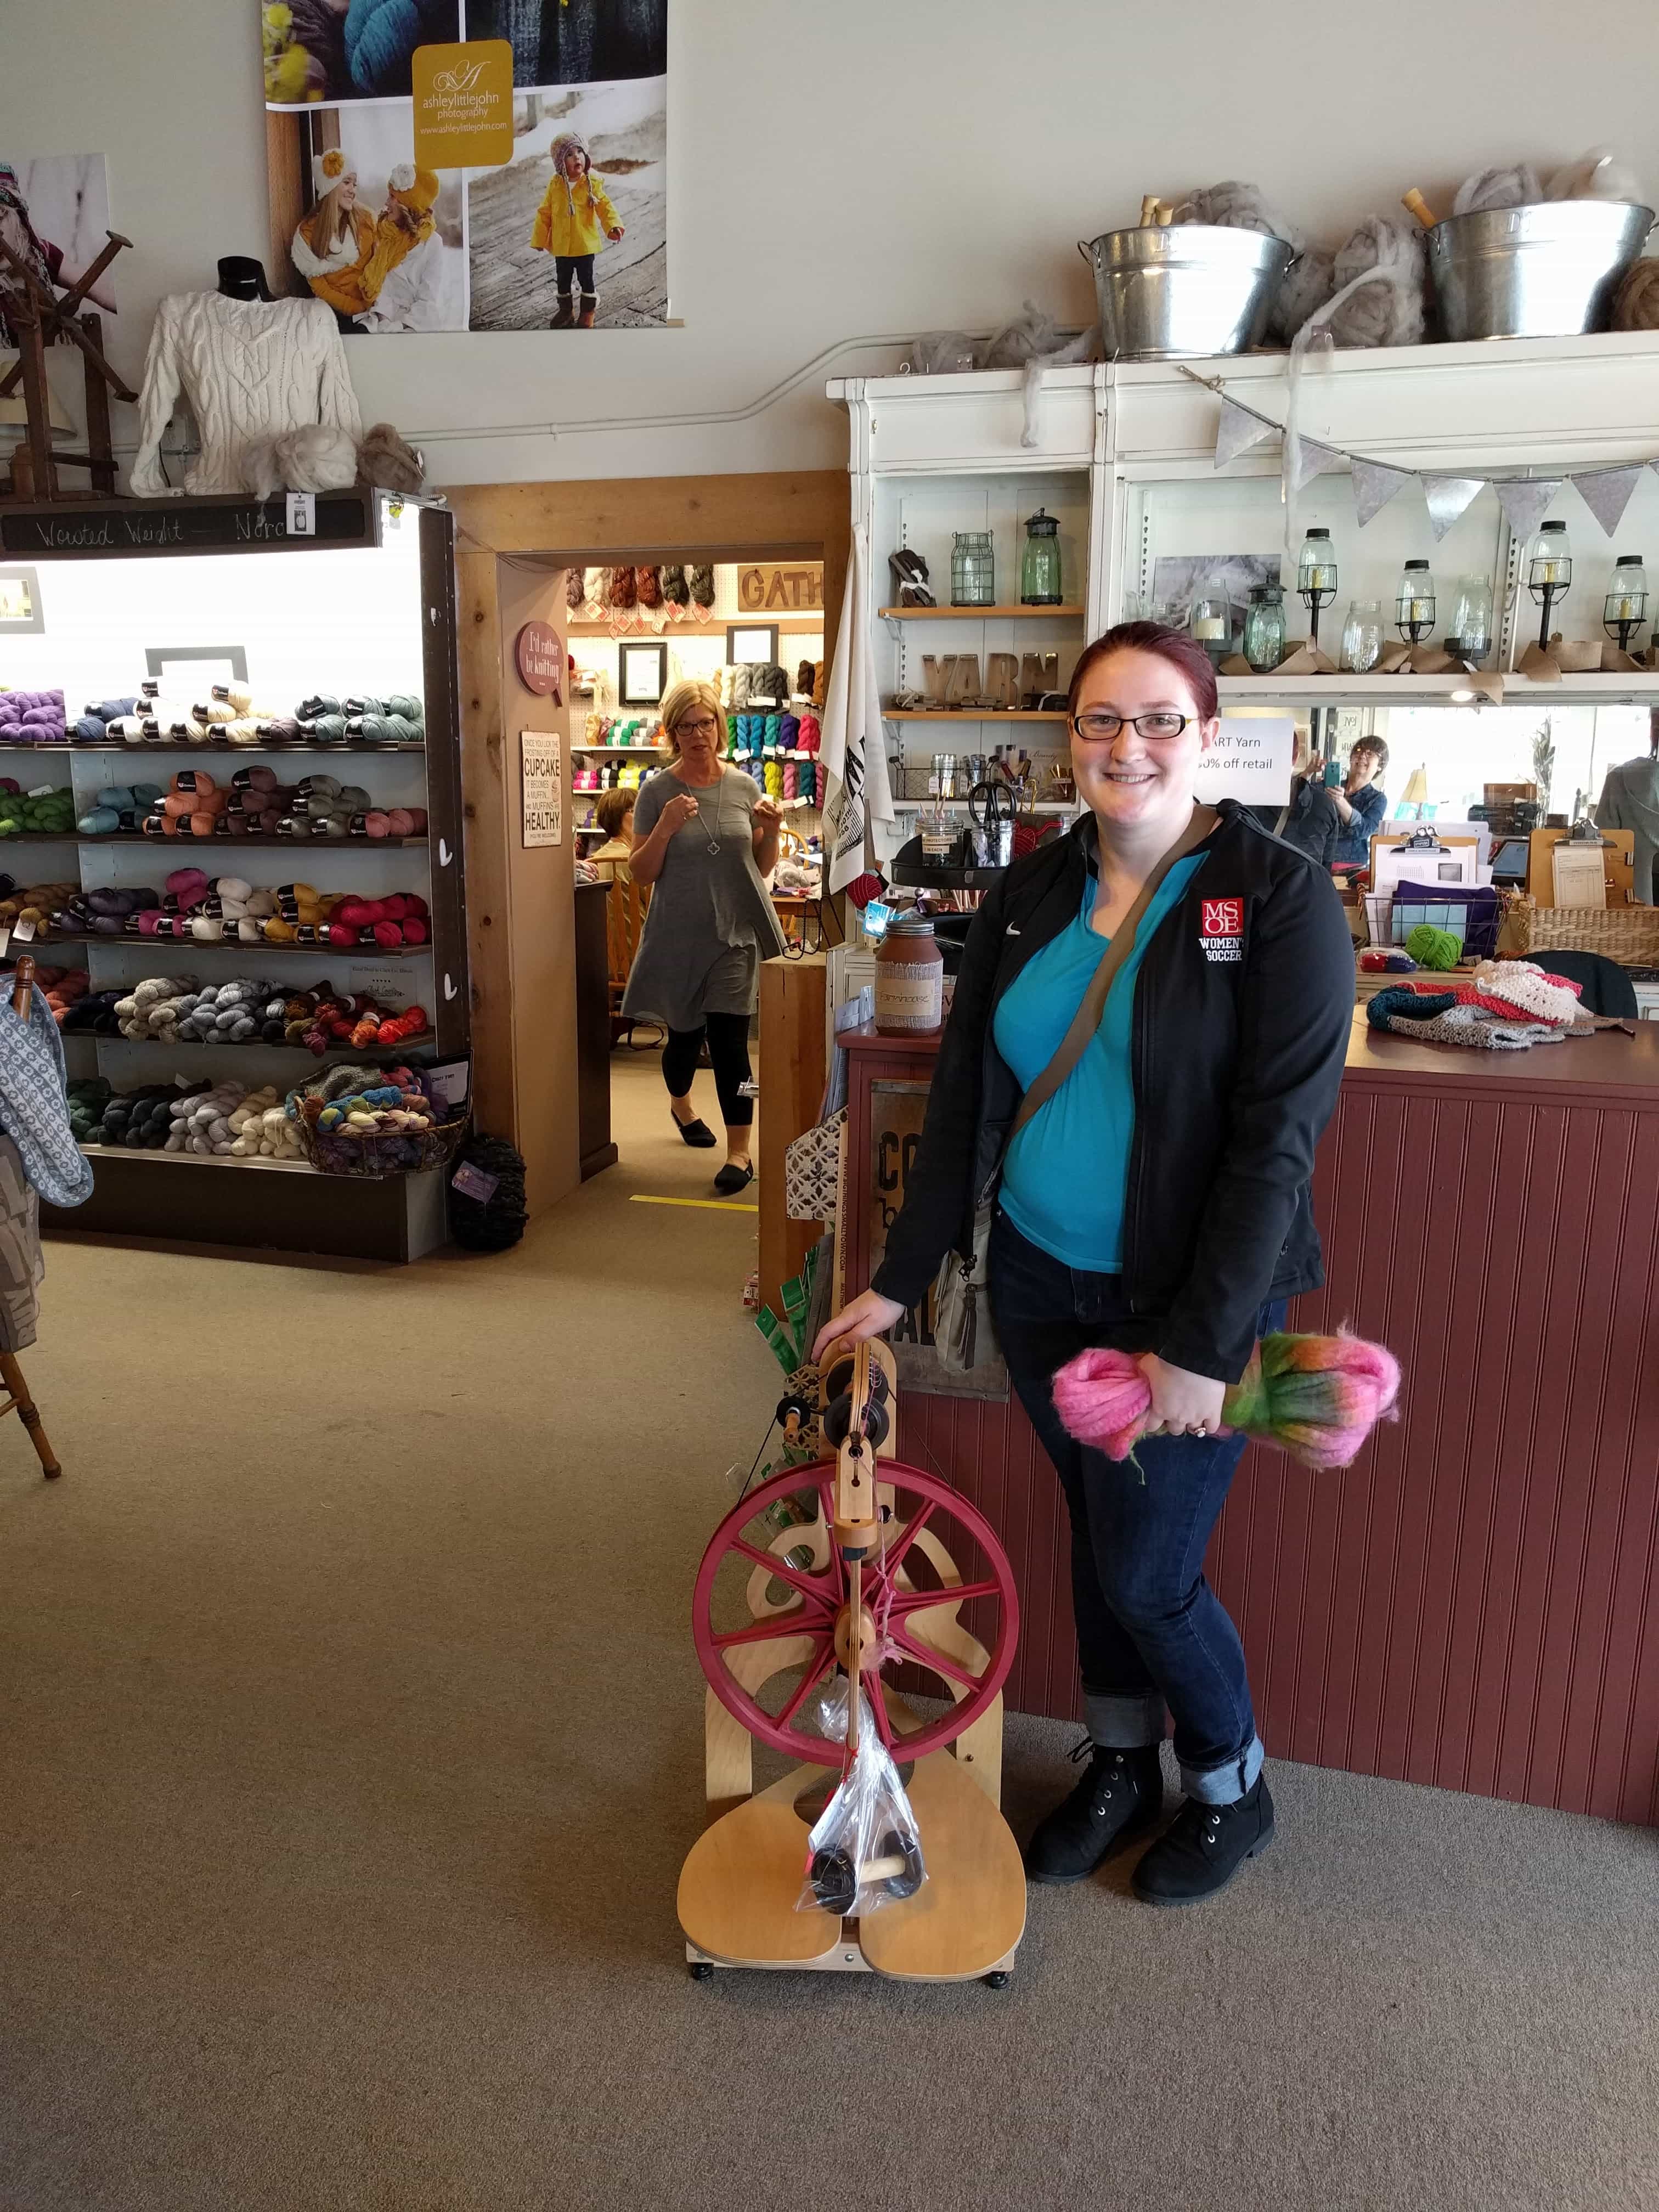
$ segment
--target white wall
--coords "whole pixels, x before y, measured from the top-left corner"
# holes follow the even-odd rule
[[[366,421],[387,416],[427,451],[438,483],[836,465],[845,457],[842,417],[822,399],[823,376],[893,365],[890,346],[840,350],[772,404],[753,403],[842,341],[950,325],[988,330],[1029,297],[1079,325],[1091,309],[1091,283],[1073,242],[1135,219],[1143,191],[1170,195],[1226,176],[1252,177],[1316,237],[1333,241],[1414,182],[1443,207],[1467,170],[1527,156],[1548,167],[1605,142],[1659,173],[1643,31],[1626,67],[1578,12],[1547,0],[1406,0],[1310,8],[1304,0],[1191,0],[1168,10],[1084,0],[673,0],[670,131],[671,302],[684,329],[539,337],[501,334],[352,341],[350,356]],[[211,286],[221,252],[265,252],[264,137],[254,0],[0,0],[0,154],[106,151],[112,222],[137,242],[123,274],[118,360],[136,383],[154,299],[169,290]],[[712,410],[737,419],[700,424],[682,418]]]

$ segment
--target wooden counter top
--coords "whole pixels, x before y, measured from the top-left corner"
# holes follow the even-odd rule
[[[1640,1093],[1659,1106],[1659,1022],[1638,1022],[1633,1036],[1617,1030],[1513,1051],[1488,1050],[1423,1042],[1370,1028],[1364,1008],[1354,1009],[1344,1079],[1381,1086],[1494,1092],[1546,1090],[1566,1098],[1594,1094],[1627,1104],[1642,1103]]]
[[[1421,1090],[1465,1095],[1544,1091],[1564,1098],[1596,1097],[1625,1104],[1659,1103],[1659,1022],[1638,1022],[1632,1036],[1614,1029],[1588,1037],[1504,1052],[1422,1042],[1370,1028],[1363,1006],[1355,1008],[1347,1051],[1345,1082],[1375,1088]],[[844,1033],[839,1041],[854,1054],[873,1054],[930,1068],[938,1053],[941,1032],[884,1036],[869,1025]]]

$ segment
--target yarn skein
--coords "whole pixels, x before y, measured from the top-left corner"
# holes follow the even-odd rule
[[[1406,951],[1421,967],[1438,971],[1455,968],[1462,956],[1463,944],[1456,933],[1429,923],[1420,923],[1412,929],[1406,940]]]

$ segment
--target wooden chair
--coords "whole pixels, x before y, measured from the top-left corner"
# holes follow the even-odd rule
[[[0,1352],[0,1382],[9,1395],[0,1407],[0,1418],[15,1410],[40,1460],[44,1476],[50,1480],[63,1472],[52,1448],[16,1358],[9,1352]],[[33,958],[26,954],[18,958],[13,997],[14,1009],[21,1018],[27,1018],[32,1006],[34,970]]]
[[[640,940],[650,900],[650,890],[628,875],[612,878],[607,901],[607,958],[612,1048],[625,1036],[631,1036],[634,1022],[622,1012],[622,1001]]]

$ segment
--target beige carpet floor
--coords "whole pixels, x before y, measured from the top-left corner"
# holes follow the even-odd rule
[[[543,2212],[543,2208],[800,2208],[821,2203],[915,2212],[1246,2205],[1272,2212],[1643,2208],[1659,2203],[1659,1851],[1649,1832],[1278,1764],[1276,1848],[1208,1908],[1155,1914],[1133,1902],[1124,1866],[1070,1891],[1033,1893],[1028,1937],[1008,1990],[903,1988],[860,1977],[686,1976],[673,1916],[676,1872],[700,1824],[702,1689],[686,1624],[701,1546],[752,1455],[779,1378],[739,1303],[755,1216],[632,1204],[631,1194],[700,1195],[708,1168],[672,1136],[649,1060],[618,1073],[623,1158],[506,1256],[350,1270],[60,1245],[52,1249],[40,1345],[26,1364],[68,1472],[44,1485],[15,1423],[0,1425],[0,2206],[14,2212]],[[1013,1724],[1006,1796],[1018,1830],[1069,1779],[1065,1728]]]

